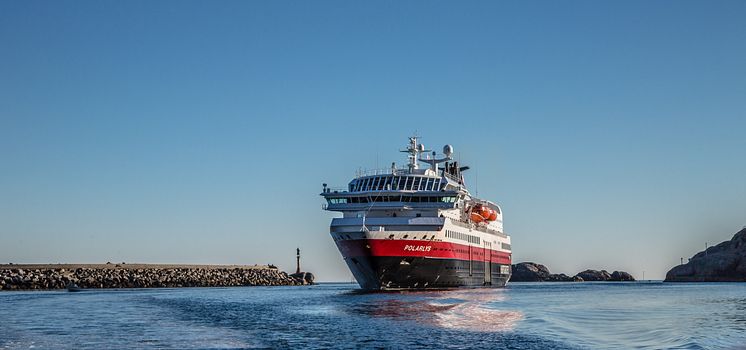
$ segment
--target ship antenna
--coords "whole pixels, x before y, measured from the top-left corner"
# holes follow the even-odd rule
[[[413,172],[416,169],[418,169],[418,161],[420,150],[419,146],[417,141],[419,137],[417,135],[409,137],[409,144],[406,150],[401,150],[401,152],[408,153],[408,159],[409,163],[408,164],[409,172]]]

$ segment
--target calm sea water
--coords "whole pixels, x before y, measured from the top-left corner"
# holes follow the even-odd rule
[[[689,349],[746,348],[746,284],[587,283],[513,283],[508,288],[431,292],[358,294],[352,284],[325,284],[309,287],[250,287],[83,291],[79,293],[57,292],[0,292],[0,348],[117,348],[205,348],[209,349],[240,348],[500,348],[520,349],[681,348]]]

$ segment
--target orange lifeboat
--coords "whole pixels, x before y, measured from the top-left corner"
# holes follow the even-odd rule
[[[488,221],[490,216],[491,216],[492,209],[488,208],[490,207],[483,206],[481,209],[481,214],[485,219],[485,221]]]
[[[476,223],[480,223],[484,221],[485,219],[480,213],[475,210],[474,209],[470,215],[471,220]]]
[[[476,223],[480,223],[486,221],[487,221],[490,216],[489,208],[486,207],[479,204],[477,204],[472,208],[470,216],[471,220]]]
[[[490,215],[488,219],[486,220],[491,221],[495,221],[497,218],[497,211],[493,209],[490,209]]]

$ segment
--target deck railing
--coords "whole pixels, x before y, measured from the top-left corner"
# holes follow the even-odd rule
[[[388,175],[392,174],[397,175],[402,175],[410,173],[408,168],[381,168],[379,169],[370,169],[358,170],[355,174],[355,178],[363,177],[367,176],[384,175]]]

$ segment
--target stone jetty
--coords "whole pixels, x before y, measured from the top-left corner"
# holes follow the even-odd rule
[[[0,290],[44,290],[63,289],[72,282],[82,289],[97,288],[158,288],[203,287],[254,286],[276,286],[305,285],[310,283],[304,278],[293,277],[271,265],[171,265],[135,264],[108,264],[30,264],[18,265],[12,264],[0,265]]]
[[[510,281],[515,282],[572,282],[595,281],[635,281],[635,278],[629,273],[622,271],[616,271],[609,273],[605,270],[598,271],[589,269],[578,273],[574,276],[570,276],[563,274],[552,274],[546,266],[541,264],[530,262],[523,262],[512,265],[512,275]]]
[[[735,234],[732,239],[711,247],[694,255],[687,263],[673,267],[666,275],[665,281],[670,282],[746,282],[746,226]]]

